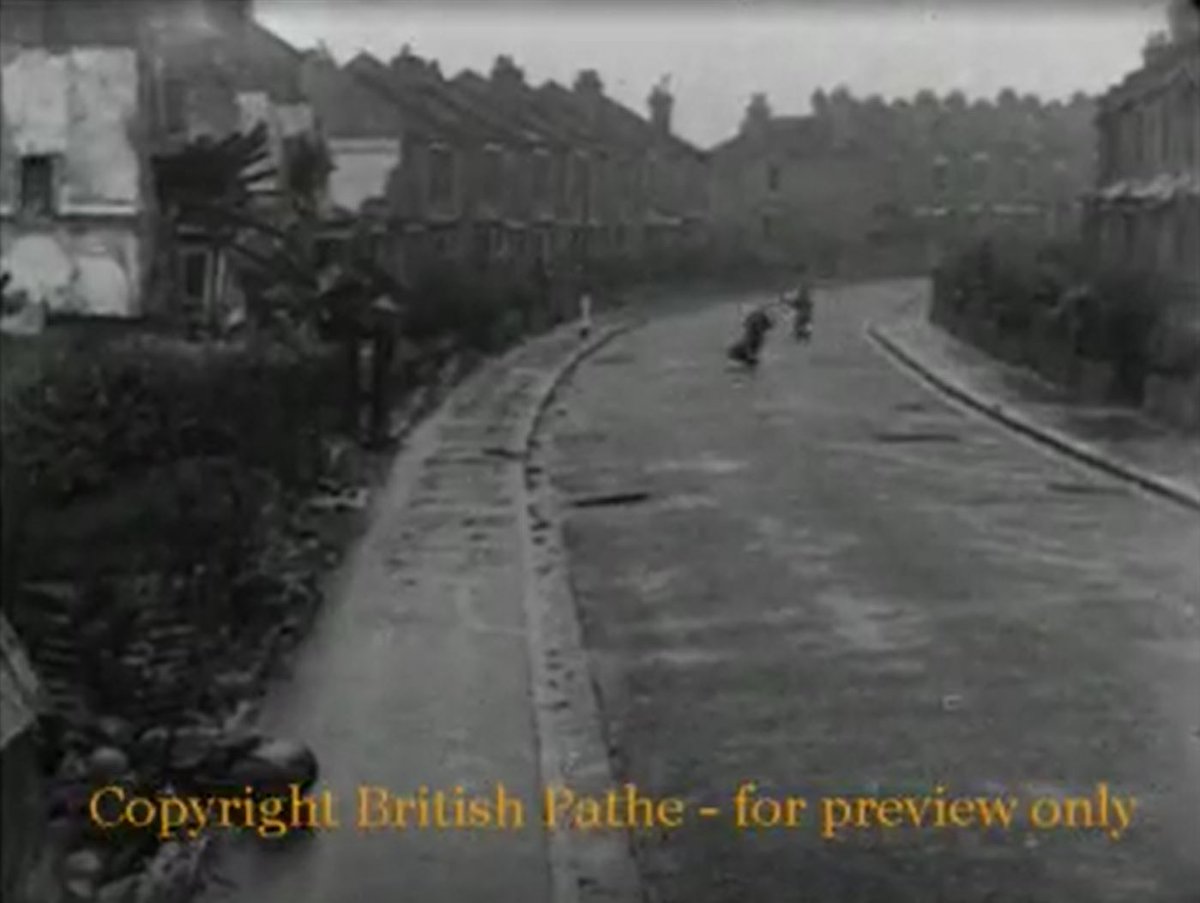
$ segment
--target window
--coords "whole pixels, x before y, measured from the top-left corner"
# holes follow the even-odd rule
[[[551,176],[550,157],[547,151],[539,149],[534,152],[532,163],[532,194],[537,210],[545,210],[550,206],[551,196]]]
[[[932,172],[932,182],[935,193],[943,194],[948,190],[949,184],[948,162],[943,159],[939,159],[934,164]]]
[[[434,145],[430,148],[429,155],[430,166],[429,185],[429,198],[431,205],[445,208],[452,204],[454,196],[454,159],[451,151],[448,147]]]
[[[976,154],[972,161],[972,187],[976,190],[981,190],[987,187],[989,175],[989,161],[986,154]]]
[[[582,214],[586,214],[588,205],[591,174],[589,162],[586,154],[579,153],[575,159],[575,172],[572,184],[572,198],[576,209]]]
[[[186,131],[187,115],[187,86],[183,79],[176,76],[168,76],[163,81],[162,109],[164,129],[171,136],[182,134]]]
[[[49,216],[55,212],[54,158],[49,155],[30,155],[21,158],[20,184],[20,210],[23,214],[35,216]]]
[[[769,164],[767,168],[767,187],[770,192],[776,192],[780,189],[781,179],[781,174],[780,167],[775,164]]]
[[[484,150],[483,159],[482,190],[482,197],[485,203],[497,208],[501,203],[504,165],[503,153],[499,147],[491,146]]]
[[[764,216],[761,221],[762,237],[768,240],[772,239],[774,235],[774,222],[772,216]]]
[[[472,256],[476,265],[481,268],[486,267],[490,259],[490,229],[487,223],[478,223],[474,226],[472,238]]]
[[[560,154],[557,158],[555,170],[556,192],[557,206],[564,212],[569,202],[569,164],[570,158],[564,154]]]
[[[1030,168],[1029,160],[1021,159],[1016,164],[1016,185],[1018,192],[1023,193],[1029,191],[1031,183]]]
[[[185,297],[190,301],[202,302],[207,296],[209,269],[209,254],[206,249],[193,247],[181,251],[179,260],[180,272],[180,281]]]

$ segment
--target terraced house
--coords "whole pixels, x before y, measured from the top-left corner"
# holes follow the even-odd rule
[[[1102,259],[1127,262],[1133,267],[1158,274],[1184,300],[1194,302],[1200,289],[1200,185],[1200,15],[1193,4],[1180,0],[1171,6],[1169,33],[1155,36],[1144,50],[1144,64],[1101,98],[1097,120],[1101,156],[1096,186],[1089,200],[1087,224],[1090,244]]]
[[[500,56],[487,76],[468,70],[446,79],[436,64],[405,50],[387,63],[362,53],[343,66],[315,53],[306,60],[307,93],[314,99],[335,164],[331,198],[346,215],[366,214],[374,225],[381,262],[409,275],[443,262],[468,266],[477,272],[517,274],[578,271],[607,263],[629,264],[649,256],[665,259],[701,245],[706,233],[705,156],[670,132],[670,95],[661,87],[654,91],[649,121],[607,97],[596,72],[582,72],[572,90],[550,81],[534,88],[511,58]]]
[[[969,101],[958,91],[941,98],[926,90],[911,98],[885,102],[880,97],[856,98],[847,89],[814,92],[807,116],[776,116],[764,94],[751,98],[738,134],[713,149],[714,218],[721,223],[720,244],[727,254],[777,262],[803,257],[826,272],[922,272],[955,242],[966,237],[1009,232],[1064,238],[1077,230],[1080,197],[1093,172],[1092,102],[1081,94],[1064,103],[1004,91],[994,100]]]
[[[320,142],[311,110],[301,94],[297,52],[252,20],[249,0],[179,0],[170,4],[138,0],[83,0],[71,4],[46,0],[12,0],[2,6],[3,124],[0,151],[0,240],[4,270],[12,275],[12,288],[53,311],[120,317],[154,314],[190,302],[201,309],[239,297],[237,266],[208,231],[176,220],[163,195],[163,163],[199,141],[213,144],[262,124],[268,138],[270,175],[257,183],[258,212],[277,210],[300,136],[310,145]]]

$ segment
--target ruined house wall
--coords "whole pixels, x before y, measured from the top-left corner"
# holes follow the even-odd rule
[[[33,301],[46,303],[51,310],[126,317],[138,312],[142,250],[141,229],[143,160],[138,148],[139,84],[136,51],[126,47],[78,47],[60,52],[9,46],[2,49],[3,121],[0,154],[0,251],[3,268],[12,274],[14,289],[24,289]],[[47,155],[52,159],[52,211],[47,215],[22,209],[22,158]]]

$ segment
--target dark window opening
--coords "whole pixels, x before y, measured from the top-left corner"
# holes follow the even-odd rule
[[[54,193],[54,172],[53,157],[46,155],[30,155],[21,158],[20,197],[20,209],[22,213],[37,216],[50,216],[55,212]]]
[[[180,77],[168,76],[163,83],[163,105],[164,127],[168,135],[177,135],[185,132],[186,128],[187,85]]]
[[[435,205],[449,205],[453,199],[454,189],[454,160],[451,153],[447,148],[435,148],[430,149],[430,169],[429,192],[430,202]]]
[[[496,148],[489,148],[484,152],[483,183],[483,196],[486,203],[498,207],[501,201],[503,178],[503,159],[502,152]]]
[[[768,190],[775,192],[780,189],[781,181],[781,173],[780,168],[776,165],[769,165],[767,172],[767,176]]]
[[[944,193],[948,188],[949,179],[948,176],[948,166],[944,163],[937,163],[933,169],[933,186],[935,191],[940,194]]]
[[[207,251],[201,250],[190,250],[182,253],[181,257],[182,285],[185,296],[193,300],[202,301],[206,295],[209,270],[209,256]]]

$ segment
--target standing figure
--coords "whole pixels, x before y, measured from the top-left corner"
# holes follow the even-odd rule
[[[795,281],[791,289],[784,293],[783,302],[792,310],[792,336],[799,341],[806,341],[811,338],[814,307],[811,285],[808,279],[806,267],[802,264],[797,266]]]
[[[592,320],[591,322],[592,299],[589,288],[585,285],[579,299],[579,320],[578,327],[581,340],[588,338],[591,332]]]

